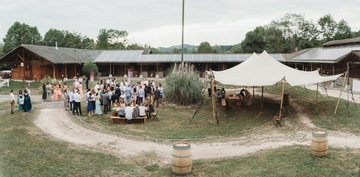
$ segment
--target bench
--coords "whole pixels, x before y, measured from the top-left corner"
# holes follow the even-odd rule
[[[124,117],[114,116],[110,116],[111,121],[112,119],[112,124],[115,124],[115,120],[121,120],[125,125],[125,121],[128,120]],[[137,117],[130,120],[130,121],[135,120],[143,120],[144,124],[146,124],[147,120],[147,116],[143,116],[145,117]]]
[[[224,110],[226,110],[226,101],[223,97],[221,100],[221,104]]]

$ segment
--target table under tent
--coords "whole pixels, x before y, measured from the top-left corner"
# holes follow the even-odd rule
[[[227,85],[241,86],[252,87],[258,87],[271,86],[279,82],[282,82],[282,91],[281,96],[280,111],[278,115],[279,119],[281,118],[284,94],[284,85],[286,81],[290,86],[297,86],[321,83],[329,81],[333,81],[340,77],[342,74],[335,75],[329,76],[321,76],[318,70],[312,71],[303,71],[292,68],[281,63],[272,57],[264,50],[259,56],[255,52],[247,59],[243,62],[233,67],[226,70],[220,71],[212,71],[208,72],[208,73],[212,79],[212,85],[215,81]],[[213,95],[213,108],[214,124],[216,121],[215,100]],[[211,91],[214,93],[214,90]]]

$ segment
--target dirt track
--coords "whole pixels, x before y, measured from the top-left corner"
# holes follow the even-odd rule
[[[143,141],[123,138],[116,135],[97,132],[83,127],[79,125],[73,120],[77,116],[69,116],[65,110],[59,109],[40,109],[40,113],[35,121],[35,125],[43,131],[59,140],[82,146],[100,151],[106,152],[120,156],[129,156],[138,155],[145,152],[155,152],[161,159],[164,163],[170,162],[171,158],[172,146],[168,144],[164,144],[147,141]],[[245,136],[225,142],[201,143],[191,142],[191,148],[193,159],[204,159],[241,156],[256,152],[265,149],[272,149],[284,146],[301,145],[306,145],[310,146],[311,141],[311,131],[318,129],[305,114],[297,115],[300,125],[296,131],[285,133],[279,128],[275,128],[271,123],[263,125],[259,128],[247,132]],[[339,132],[329,132],[329,145],[332,147],[337,147],[360,148],[360,137],[349,133]],[[302,112],[300,107],[294,104],[294,107]]]

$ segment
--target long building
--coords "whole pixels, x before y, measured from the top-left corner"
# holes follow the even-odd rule
[[[30,45],[22,44],[1,58],[0,63],[11,64],[12,78],[18,80],[24,79],[29,80],[41,79],[45,76],[49,76],[55,78],[71,78],[82,75],[81,71],[84,63],[89,62],[93,62],[97,64],[100,76],[108,76],[110,75],[120,77],[127,75],[131,77],[138,77],[141,75],[144,77],[165,77],[168,69],[176,63],[181,63],[181,54],[152,54],[150,50],[89,50],[48,46]],[[360,78],[360,38],[353,38],[344,40],[332,41],[324,44],[320,47],[307,49],[295,53],[287,54],[270,54],[272,57],[281,62],[297,69],[310,71],[320,68],[322,74],[331,75],[341,73],[348,70],[350,71],[350,77]],[[199,72],[202,77],[206,70],[222,70],[230,68],[246,60],[252,54],[184,54],[184,62],[193,64]]]

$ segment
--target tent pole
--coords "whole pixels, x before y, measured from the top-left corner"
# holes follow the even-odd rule
[[[255,92],[254,89],[254,85],[253,87],[253,101],[254,99]]]
[[[317,83],[316,96],[316,104],[318,100],[318,83]]]
[[[349,72],[345,72],[345,75],[343,81],[341,90],[339,96],[336,107],[334,112],[334,116],[336,114],[337,110],[340,100],[344,87],[345,83],[348,73]]]
[[[214,77],[212,74],[211,85],[211,90],[212,100],[213,116],[214,125],[216,125],[216,105],[215,101],[214,86]]]
[[[263,109],[263,96],[264,90],[264,86],[262,86],[261,99],[261,109]]]
[[[284,90],[284,82],[285,84],[284,79],[281,80],[282,84],[282,90],[281,99],[280,108],[279,117],[281,120],[282,112],[283,104]]]

